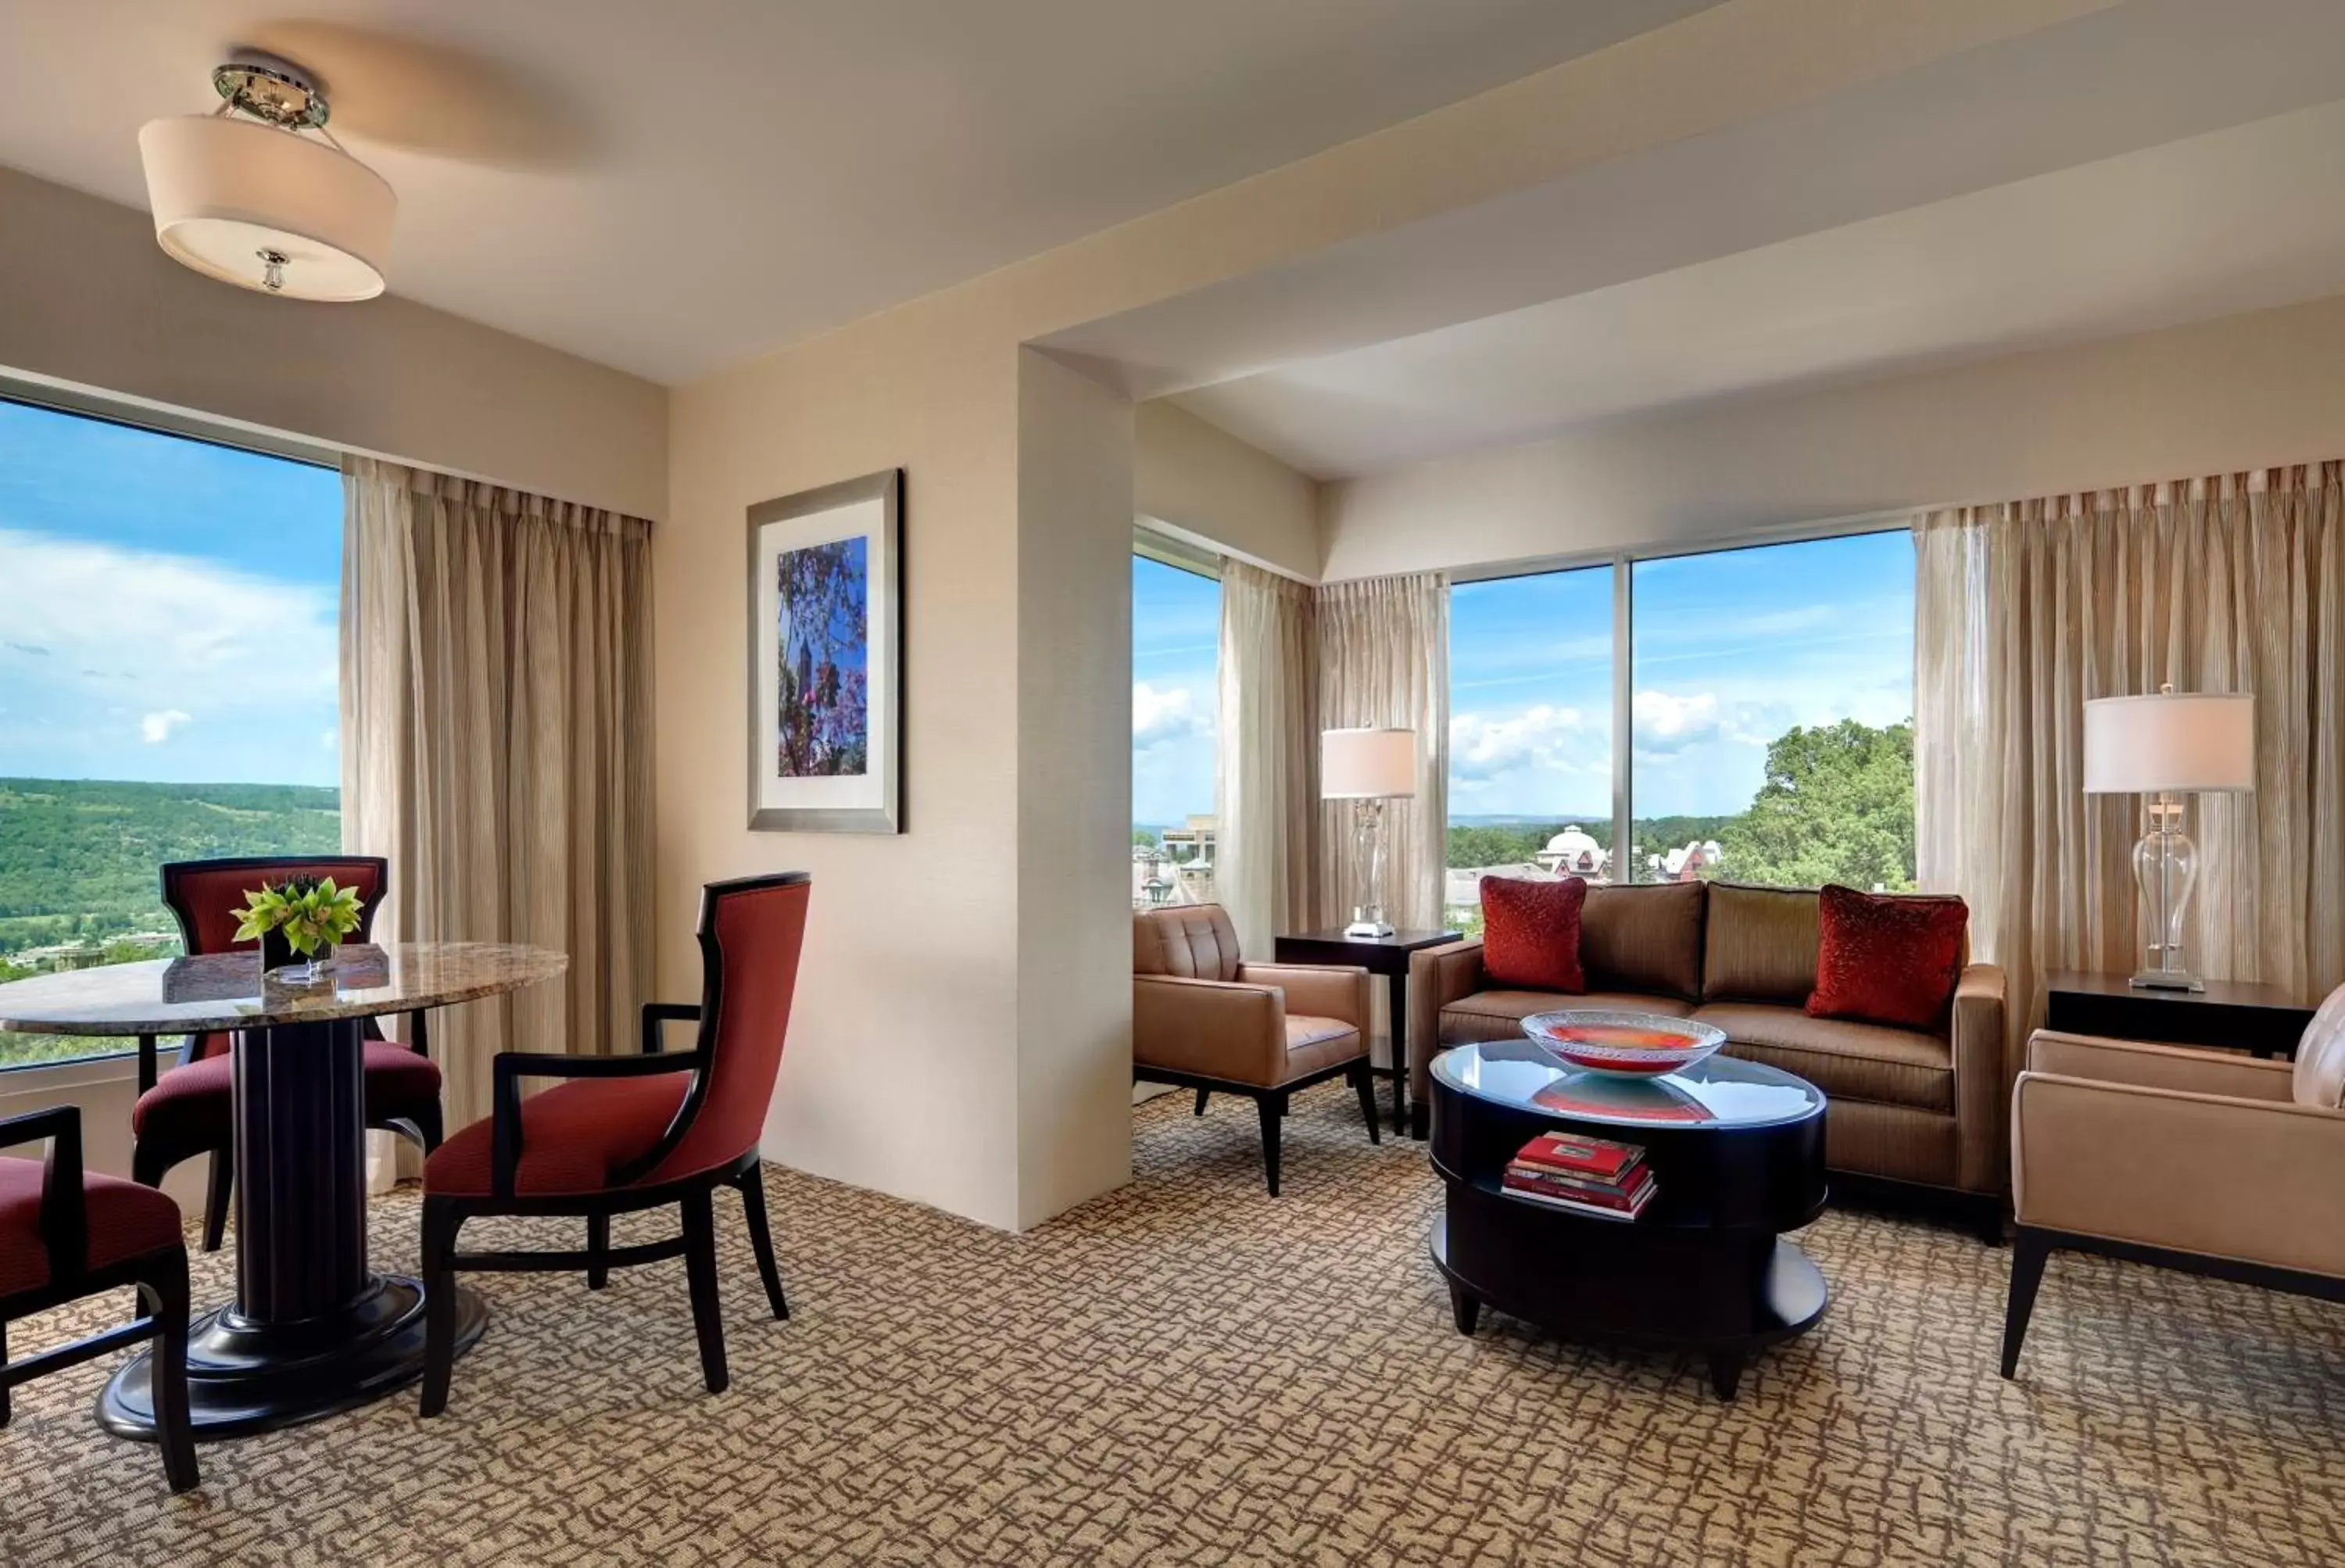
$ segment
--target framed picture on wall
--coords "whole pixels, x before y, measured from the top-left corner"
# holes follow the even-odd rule
[[[749,828],[759,831],[901,832],[901,469],[890,470],[753,505],[747,513],[749,644]]]

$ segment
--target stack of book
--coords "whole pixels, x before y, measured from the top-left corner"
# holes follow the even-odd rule
[[[1550,1130],[1524,1145],[1508,1166],[1502,1189],[1511,1197],[1594,1217],[1624,1221],[1633,1220],[1655,1194],[1655,1183],[1641,1147]]]

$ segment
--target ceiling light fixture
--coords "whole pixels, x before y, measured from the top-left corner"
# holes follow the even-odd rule
[[[329,107],[320,84],[302,68],[273,56],[241,51],[211,76],[223,103],[214,114],[151,120],[138,136],[158,244],[176,260],[207,276],[259,291],[310,300],[350,301],[374,298],[386,287],[382,270],[396,208],[396,196],[382,178],[350,156],[324,130]]]

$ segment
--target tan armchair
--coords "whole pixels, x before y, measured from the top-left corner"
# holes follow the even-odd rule
[[[1202,1115],[1213,1090],[1248,1095],[1258,1104],[1268,1191],[1276,1196],[1280,1183],[1280,1125],[1292,1093],[1340,1074],[1353,1083],[1373,1142],[1380,1141],[1366,1048],[1371,979],[1359,968],[1247,963],[1242,961],[1233,928],[1219,905],[1203,905],[1145,911],[1134,915],[1133,1079],[1195,1089],[1195,1114]]]
[[[2337,1102],[2345,1069],[2345,1033],[2314,1023],[2292,1064],[2178,1047],[2036,1031],[2012,1099],[2013,1177],[2017,1226],[2002,1359],[2003,1376],[2013,1376],[2047,1258],[2055,1249],[2082,1250],[2334,1300],[2345,1300],[2345,1114]],[[2321,1013],[2345,1014],[2344,990]]]

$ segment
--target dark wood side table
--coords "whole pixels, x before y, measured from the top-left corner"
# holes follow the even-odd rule
[[[2208,980],[2203,992],[2190,993],[2132,988],[2125,975],[2054,971],[2045,978],[2048,993],[2046,1027],[2062,1032],[2167,1044],[2246,1049],[2258,1058],[2290,1057],[2315,1009],[2300,1004],[2284,989],[2268,983]]]
[[[1400,930],[1384,938],[1348,938],[1338,929],[1278,936],[1274,954],[1275,962],[1361,967],[1386,979],[1392,1064],[1386,1071],[1393,1081],[1393,1125],[1396,1134],[1407,1134],[1409,1079],[1406,1046],[1406,986],[1412,952],[1460,941],[1463,934],[1455,931]]]

